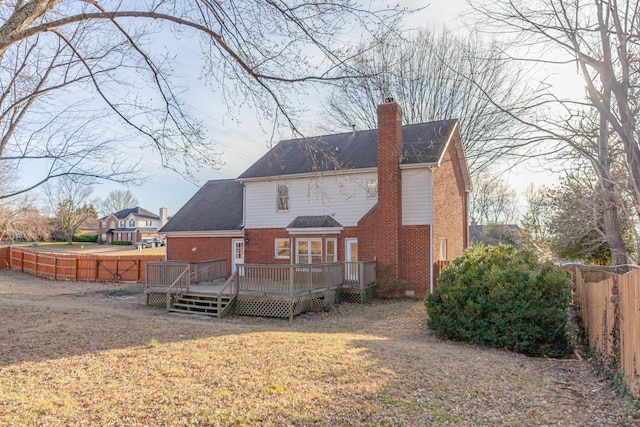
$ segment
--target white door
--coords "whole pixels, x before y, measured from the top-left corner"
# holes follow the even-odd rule
[[[347,280],[354,281],[358,281],[358,240],[355,238],[346,238],[345,241],[345,275]]]
[[[243,239],[233,239],[232,242],[232,268],[233,272],[237,271],[238,267],[244,264],[244,247],[245,243]],[[239,274],[243,272],[240,271]]]

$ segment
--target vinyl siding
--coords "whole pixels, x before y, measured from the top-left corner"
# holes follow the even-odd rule
[[[432,172],[427,168],[421,168],[419,169],[408,169],[402,170],[402,198],[403,202],[402,211],[402,225],[430,225],[432,222]]]
[[[367,198],[366,184],[368,180],[377,178],[377,173],[352,173],[345,175],[326,176],[314,178],[274,179],[269,181],[245,182],[245,228],[281,228],[285,227],[298,216],[332,215],[343,226],[355,226],[362,216],[368,212],[377,202],[377,198]],[[279,183],[289,185],[289,211],[279,213],[276,208],[276,190]]]

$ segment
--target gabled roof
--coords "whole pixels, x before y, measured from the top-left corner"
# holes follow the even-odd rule
[[[377,167],[377,130],[361,131],[281,141],[237,178],[241,180],[246,179],[344,170],[373,168]],[[402,164],[438,164],[459,121],[455,119],[427,123],[402,126],[403,143]]]
[[[160,219],[158,215],[139,207],[132,208],[126,209],[107,215],[99,220],[104,220],[112,215],[119,219],[126,219],[129,215],[134,214],[136,217],[141,218],[156,219]]]
[[[243,185],[235,180],[229,180],[216,180],[208,181],[167,223],[159,232],[162,233],[177,232],[243,230]]]

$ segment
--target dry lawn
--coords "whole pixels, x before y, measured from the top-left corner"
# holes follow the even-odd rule
[[[414,301],[380,302],[367,306],[344,304],[329,312],[299,316],[293,321],[235,316],[222,320],[168,314],[163,310],[144,306],[139,286],[51,282],[8,271],[0,271],[0,426],[73,426],[77,425],[126,426],[204,425],[209,426],[408,426],[453,425],[525,426],[536,425],[571,426],[612,426],[639,425],[638,410],[631,402],[613,395],[607,382],[594,376],[586,361],[534,359],[508,352],[440,341],[427,328],[423,304]]]
[[[18,244],[14,246],[44,252],[67,253],[86,255],[126,256],[133,255],[164,255],[166,252],[166,247],[145,248],[139,251],[135,246],[127,245],[105,245],[93,243],[75,242],[71,245],[64,242],[38,242],[34,248],[30,243]]]

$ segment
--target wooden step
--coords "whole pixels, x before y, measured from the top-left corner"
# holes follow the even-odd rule
[[[218,317],[218,298],[210,295],[200,295],[191,293],[182,296],[175,302],[169,310],[171,312],[198,314]],[[220,310],[223,311],[230,302],[230,298],[226,297],[220,297]]]

